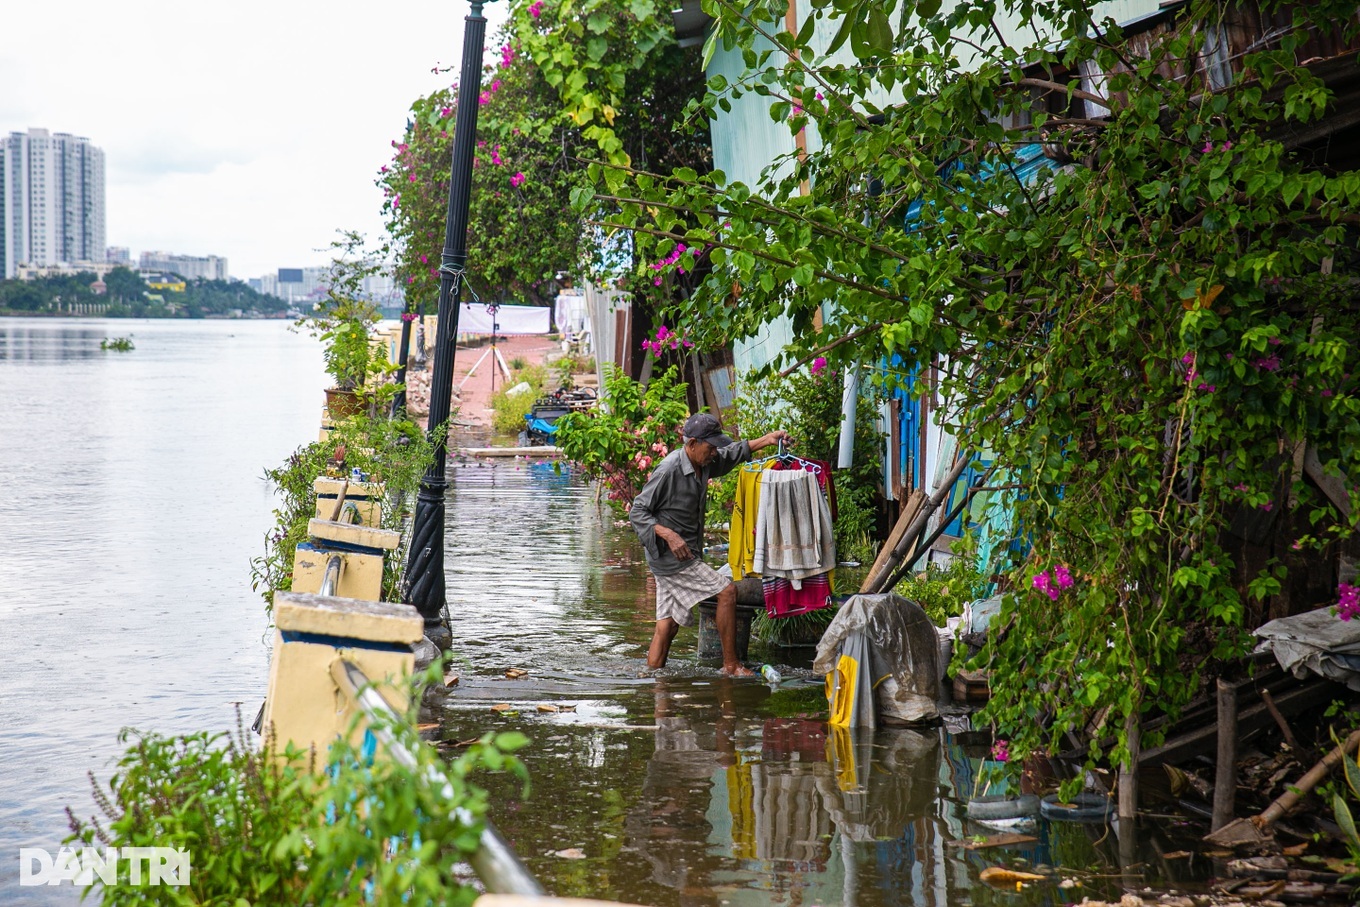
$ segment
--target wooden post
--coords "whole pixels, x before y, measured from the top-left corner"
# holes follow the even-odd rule
[[[1134,710],[1126,719],[1125,727],[1128,751],[1128,758],[1121,767],[1118,785],[1119,800],[1118,805],[1118,815],[1121,821],[1133,822],[1136,818],[1138,799],[1137,767],[1140,751],[1140,728],[1136,704]]]
[[[875,559],[860,588],[860,593],[872,592],[873,585],[883,571],[888,561],[894,557],[894,553],[899,543],[914,520],[920,508],[926,500],[926,495],[919,489],[915,489],[911,494],[901,511],[900,515],[888,537]]]
[[[947,498],[954,485],[972,460],[972,452],[960,451],[951,469],[939,486],[920,506],[910,525],[904,532],[889,556],[884,562],[867,591],[877,593],[885,591],[886,581],[901,563],[911,564],[917,553],[917,544],[927,532],[930,518]]]
[[[1217,757],[1211,827],[1211,832],[1219,829],[1234,819],[1235,809],[1237,742],[1237,690],[1235,685],[1225,682],[1221,677],[1217,682],[1217,722],[1218,726]]]

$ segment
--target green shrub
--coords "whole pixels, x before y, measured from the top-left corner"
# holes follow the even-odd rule
[[[601,405],[593,410],[569,414],[558,421],[558,444],[567,460],[580,467],[587,476],[602,483],[610,506],[619,515],[625,514],[657,463],[682,442],[680,428],[688,414],[687,385],[679,380],[675,366],[653,377],[645,388],[612,364],[607,371]]]
[[[984,596],[989,584],[985,576],[978,570],[976,544],[971,535],[966,535],[952,545],[954,559],[945,567],[931,562],[924,570],[904,577],[893,590],[903,597],[920,605],[937,626],[943,626],[948,618],[961,615],[966,603]]]
[[[373,481],[385,484],[382,528],[401,532],[406,526],[405,517],[413,506],[418,485],[433,458],[433,447],[415,422],[359,415],[336,424],[329,441],[306,444],[296,450],[282,466],[266,470],[264,476],[278,494],[274,527],[266,533],[264,552],[251,561],[252,588],[263,596],[270,610],[274,591],[291,589],[293,560],[296,546],[307,539],[308,521],[316,516],[316,496],[312,486],[315,479],[327,474],[328,465],[342,448],[345,470],[359,468]],[[399,555],[385,557],[383,599],[394,600],[405,561]]]
[[[170,846],[190,851],[190,884],[184,887],[131,885],[127,865],[119,866],[119,885],[104,885],[95,877],[103,905],[317,905],[468,905],[478,891],[457,881],[454,869],[479,847],[487,794],[467,779],[474,770],[509,770],[525,778],[523,765],[508,753],[528,742],[520,733],[488,734],[446,764],[430,746],[420,743],[409,715],[386,728],[416,755],[417,765],[408,769],[388,759],[370,760],[340,741],[332,748],[323,773],[313,773],[304,753],[255,748],[239,725],[236,734],[165,736],[124,731],[120,741],[135,738],[106,789],[91,779],[99,815],[83,821],[67,808],[72,834],[66,843],[109,847]]]
[[[525,428],[525,417],[531,410],[537,398],[543,394],[548,382],[548,369],[542,365],[530,365],[515,370],[513,379],[508,380],[491,396],[490,405],[493,411],[492,424],[496,432],[517,434]],[[513,395],[508,392],[522,382],[530,384],[530,390]]]

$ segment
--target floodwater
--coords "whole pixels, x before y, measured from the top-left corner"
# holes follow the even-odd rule
[[[76,904],[74,888],[18,888],[20,847],[56,850],[68,831],[63,807],[93,814],[87,770],[107,779],[123,749],[116,736],[125,725],[170,734],[235,727],[235,702],[243,702],[248,722],[263,697],[267,680],[264,602],[251,589],[248,563],[260,550],[274,504],[261,472],[316,436],[324,382],[319,344],[278,321],[201,321],[0,318],[0,640],[0,904]],[[101,339],[132,335],[132,352],[102,351]]]
[[[654,621],[640,549],[630,530],[601,517],[592,489],[549,466],[495,461],[450,468],[448,585],[459,683],[442,703],[440,737],[449,747],[492,730],[522,730],[533,742],[521,753],[532,782],[526,797],[517,781],[492,779],[493,819],[544,886],[554,894],[650,905],[841,905],[845,907],[1058,904],[1118,892],[1122,865],[1134,881],[1183,879],[1196,873],[1185,861],[1158,857],[1183,848],[1160,831],[1121,863],[1116,836],[1104,824],[1040,823],[1029,844],[970,852],[960,847],[974,836],[996,833],[962,817],[991,741],[986,733],[971,732],[960,709],[946,726],[855,735],[827,729],[819,684],[809,670],[811,650],[753,648],[751,658],[779,665],[785,677],[777,691],[756,680],[730,681],[696,658],[696,633],[682,629],[664,672],[648,672],[642,658]],[[1058,867],[1051,883],[995,890],[977,880],[981,869],[994,865]],[[506,679],[510,667],[530,672],[522,679]],[[1081,881],[1080,887],[1058,888],[1062,878]]]
[[[958,845],[987,830],[961,818],[991,740],[954,717],[949,726],[855,736],[831,734],[822,719],[808,650],[752,650],[752,660],[777,663],[786,676],[778,692],[757,681],[730,681],[696,659],[694,630],[681,631],[666,671],[649,673],[641,659],[654,622],[640,548],[629,530],[602,516],[591,487],[547,465],[494,461],[450,465],[446,564],[458,683],[440,709],[440,738],[450,744],[494,730],[523,729],[532,740],[522,754],[533,780],[528,797],[509,776],[489,777],[496,823],[550,892],[651,905],[1056,905],[1117,891],[1121,866],[1154,879],[1176,879],[1194,871],[1188,861],[1156,856],[1190,848],[1159,833],[1121,863],[1115,837],[1103,826],[1041,824],[1032,842],[1003,849],[968,851]],[[247,569],[273,519],[263,471],[315,436],[324,382],[318,346],[281,323],[0,319],[0,520],[7,537],[0,549],[0,904],[76,904],[74,888],[17,888],[19,847],[57,848],[66,833],[65,806],[91,814],[87,770],[106,780],[123,750],[116,736],[125,725],[165,733],[230,729],[240,702],[249,720],[267,685],[266,618]],[[1083,886],[993,890],[977,881],[984,866],[1047,864]],[[128,354],[100,351],[99,340],[131,333],[137,348]],[[530,672],[523,680],[506,680],[508,667]]]

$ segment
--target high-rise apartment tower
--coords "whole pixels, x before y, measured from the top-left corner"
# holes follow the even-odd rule
[[[50,134],[46,129],[30,128],[27,133],[15,132],[0,140],[0,276],[11,278],[19,265],[50,265],[79,262],[103,262],[105,254],[106,226],[104,153],[87,139],[63,133]]]

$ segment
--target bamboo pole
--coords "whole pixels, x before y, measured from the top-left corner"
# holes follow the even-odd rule
[[[1232,821],[1235,811],[1238,709],[1236,686],[1219,678],[1217,682],[1218,741],[1211,830],[1215,831]]]
[[[877,593],[883,591],[884,580],[889,577],[899,564],[905,560],[914,559],[916,552],[916,543],[920,540],[929,524],[929,519],[947,498],[948,494],[971,461],[971,455],[965,452],[960,452],[947,476],[942,480],[939,486],[925,501],[871,585],[870,592]]]

